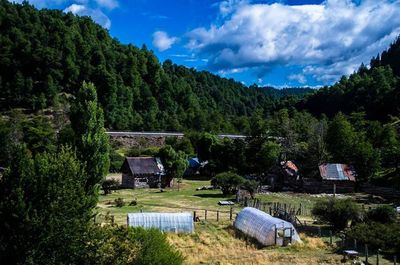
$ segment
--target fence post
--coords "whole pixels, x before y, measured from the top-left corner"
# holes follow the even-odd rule
[[[233,214],[233,207],[230,207],[230,220],[232,220]]]
[[[376,265],[379,265],[380,264],[379,259],[379,250],[378,248],[377,253],[376,260],[377,258],[376,262]]]
[[[358,240],[354,239],[354,249],[357,250],[357,241]]]
[[[217,223],[219,220],[219,211],[217,211]]]
[[[320,238],[322,234],[321,231],[321,227],[318,227],[318,235]]]
[[[365,261],[367,265],[368,263],[368,247],[366,243],[364,247],[365,247]]]
[[[129,216],[127,214],[127,220],[126,218],[127,222],[127,227],[129,227]]]
[[[114,224],[114,220],[115,222],[114,217],[114,215],[111,216],[111,222],[113,226]]]
[[[332,236],[332,231],[331,230],[329,231],[330,237],[330,244],[332,247],[333,243]]]
[[[248,205],[248,199],[246,196],[245,199],[244,206],[247,207]]]
[[[270,205],[269,209],[269,213],[272,217],[272,209]]]
[[[196,222],[196,211],[194,211],[193,214],[193,221]]]
[[[396,254],[393,258],[394,262],[394,265],[397,265],[397,258]]]
[[[336,184],[333,184],[333,196],[336,197]]]
[[[207,210],[205,210],[205,220],[207,220]]]

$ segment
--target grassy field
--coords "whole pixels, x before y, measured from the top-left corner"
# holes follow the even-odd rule
[[[334,253],[333,249],[328,246],[328,238],[318,238],[308,234],[300,234],[304,244],[282,248],[277,247],[261,248],[236,235],[229,217],[230,206],[219,206],[217,201],[233,199],[235,196],[224,197],[220,190],[204,190],[196,191],[196,188],[209,185],[209,181],[194,181],[184,180],[178,192],[177,187],[169,188],[162,192],[156,189],[118,190],[106,196],[101,194],[97,209],[99,213],[97,221],[102,222],[107,214],[114,216],[114,220],[117,224],[126,225],[126,213],[145,211],[156,212],[170,212],[195,211],[202,221],[195,223],[195,233],[178,235],[174,234],[168,234],[169,241],[186,256],[186,264],[347,264],[341,262],[342,256]],[[256,195],[262,202],[277,202],[295,205],[301,204],[305,207],[311,209],[312,205],[319,199],[315,196],[288,192],[281,192]],[[118,198],[122,198],[126,204],[122,207],[116,207],[114,201]],[[208,210],[208,221],[204,221],[204,209]],[[240,212],[241,207],[236,205],[233,208],[234,213]],[[219,210],[220,222],[216,222],[216,212],[211,212]],[[301,216],[300,219],[312,221],[311,216]],[[136,205],[129,205],[132,201],[136,201]],[[380,264],[391,264],[383,260]]]

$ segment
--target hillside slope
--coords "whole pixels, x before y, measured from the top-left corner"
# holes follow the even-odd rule
[[[400,84],[399,80],[400,74],[400,38],[398,38],[390,47],[375,58],[372,58],[369,69],[362,64],[357,72],[347,77],[342,77],[342,79],[331,87],[326,87],[307,97],[296,105],[298,108],[307,110],[316,115],[323,113],[331,117],[340,111],[348,114],[352,112],[365,112],[367,118],[375,120],[385,121],[389,120],[391,116],[400,116]]]
[[[248,125],[248,117],[259,107],[265,113],[273,109],[278,93],[275,89],[273,93],[260,88],[248,88],[240,83],[217,76],[205,71],[201,72],[174,64],[169,60],[161,64],[152,52],[145,47],[140,48],[130,45],[123,45],[117,40],[111,38],[107,31],[87,17],[77,17],[70,13],[66,14],[58,10],[38,10],[28,4],[13,4],[3,0],[0,4],[0,81],[0,110],[7,110],[18,107],[30,110],[37,110],[65,103],[67,94],[75,94],[84,80],[93,82],[96,86],[101,104],[105,110],[106,125],[109,129],[128,130],[169,130],[176,131],[190,129],[231,132],[244,131]],[[295,92],[288,92],[281,95],[289,95]],[[304,91],[296,91],[297,96]]]

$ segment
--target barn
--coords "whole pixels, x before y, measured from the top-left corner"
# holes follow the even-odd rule
[[[180,213],[129,213],[127,216],[127,225],[131,227],[142,227],[146,229],[156,228],[164,232],[185,233],[192,233],[194,230],[193,215],[189,212],[184,212]]]
[[[238,213],[234,223],[234,227],[246,235],[257,240],[261,245],[268,246],[273,245],[284,246],[290,243],[292,244],[297,242],[301,242],[300,238],[296,230],[292,224],[288,222],[278,218],[273,217],[266,213],[255,208],[249,207],[245,207],[242,211]]]
[[[159,187],[161,182],[161,187],[170,187],[172,179],[165,174],[164,168],[159,158],[151,157],[127,157],[121,167],[122,176],[121,181],[121,188],[154,188]]]

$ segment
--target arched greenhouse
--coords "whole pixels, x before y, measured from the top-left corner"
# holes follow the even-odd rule
[[[193,233],[194,229],[193,217],[191,213],[187,212],[181,213],[129,213],[127,216],[127,222],[128,226],[135,227],[151,228],[155,228],[159,229],[164,232],[185,233]]]
[[[300,238],[296,230],[292,224],[288,222],[278,218],[273,217],[266,213],[257,209],[250,207],[246,207],[240,212],[238,214],[234,223],[235,228],[239,230],[248,236],[257,240],[261,244],[265,246],[275,245],[282,246],[291,243],[301,242]]]

